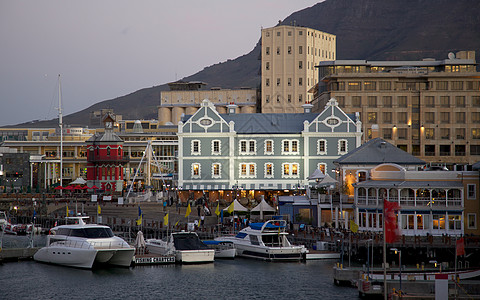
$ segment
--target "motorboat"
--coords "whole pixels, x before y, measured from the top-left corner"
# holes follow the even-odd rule
[[[171,234],[163,239],[146,239],[146,248],[148,253],[164,255],[175,255],[176,262],[183,263],[206,263],[214,261],[215,250],[207,248],[209,247],[203,243],[195,232],[187,232],[184,231],[180,232],[175,232]]]
[[[234,259],[236,255],[236,251],[234,243],[230,241],[220,241],[210,240],[207,240],[203,241],[208,247],[215,250],[215,254],[214,255],[215,259],[222,258],[230,259]]]
[[[131,266],[135,249],[122,239],[114,235],[110,227],[104,225],[92,224],[87,224],[82,220],[90,217],[70,217],[67,219],[73,219],[78,223],[67,225],[60,225],[51,229],[47,238],[46,246],[38,250],[34,256],[34,260],[41,262],[57,264],[66,266],[90,269],[96,265],[109,265],[127,267]]]
[[[0,231],[3,227],[3,226],[7,224],[8,223],[6,213],[4,211],[0,211]]]
[[[234,243],[237,255],[250,258],[254,258],[269,261],[299,261],[303,259],[306,250],[303,245],[299,246],[292,245],[287,238],[288,234],[285,230],[287,224],[285,220],[270,220],[263,223],[252,223],[247,227],[241,230],[238,234],[230,236],[225,236],[214,238],[218,241],[229,241]]]

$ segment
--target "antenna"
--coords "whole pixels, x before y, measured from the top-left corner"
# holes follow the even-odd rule
[[[60,74],[58,75],[59,101],[59,105],[58,110],[59,118],[60,138],[60,173],[59,171],[60,177],[60,186],[64,185],[63,184],[63,117],[62,113],[61,96],[61,87]],[[62,195],[62,191],[60,188],[60,195]]]

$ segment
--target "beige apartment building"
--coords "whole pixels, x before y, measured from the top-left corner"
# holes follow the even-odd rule
[[[312,100],[312,95],[307,93],[318,81],[318,73],[314,66],[320,61],[336,60],[336,36],[331,34],[305,27],[280,25],[275,27],[262,29],[261,34],[261,87],[262,91],[261,108],[261,113],[303,113],[302,105]]]
[[[480,160],[480,73],[476,71],[475,51],[461,51],[456,54],[450,53],[447,59],[442,60],[426,59],[419,61],[379,61],[349,60],[320,62],[318,68],[320,81],[314,90],[313,112],[322,111],[328,100],[335,97],[341,108],[347,113],[360,113],[363,126],[364,141],[380,137],[425,161],[431,163],[441,163],[453,167],[454,164],[472,164]]]
[[[169,83],[170,91],[161,91],[161,103],[158,109],[158,117],[159,125],[176,125],[180,120],[182,114],[191,115],[195,113],[200,107],[203,100],[207,99],[214,103],[217,111],[222,114],[227,112],[227,106],[234,103],[237,107],[237,113],[255,113],[257,110],[257,93],[256,89],[247,88],[235,89],[222,89],[218,87],[213,87],[210,89],[205,89],[206,83],[197,81],[195,82],[188,82],[178,81]]]

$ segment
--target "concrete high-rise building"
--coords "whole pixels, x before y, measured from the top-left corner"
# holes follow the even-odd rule
[[[380,137],[406,151],[429,163],[441,163],[453,168],[453,164],[472,164],[480,160],[480,73],[476,71],[475,51],[461,51],[455,54],[451,52],[445,60],[426,59],[419,61],[385,61],[341,60],[318,63],[319,79],[318,87],[314,89],[315,96],[313,112],[322,111],[325,105],[331,98],[335,98],[346,113],[359,113],[363,125],[364,141]]]
[[[312,100],[312,95],[307,92],[318,82],[318,73],[315,67],[320,61],[330,61],[336,59],[336,36],[331,34],[305,27],[281,25],[261,30],[261,87],[262,91],[261,112],[266,113],[299,113],[303,111],[302,105]]]

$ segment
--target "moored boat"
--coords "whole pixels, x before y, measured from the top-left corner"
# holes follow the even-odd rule
[[[286,227],[286,220],[270,220],[263,223],[252,223],[247,227],[241,230],[237,235],[231,236],[225,236],[216,238],[217,241],[229,241],[234,243],[238,257],[239,256],[258,259],[269,261],[298,261],[303,260],[306,250],[304,246],[299,246],[291,245],[287,237],[288,233],[285,231]]]
[[[225,241],[205,240],[207,241],[203,241],[209,248],[214,249],[215,253],[215,259],[219,258],[234,259],[236,255],[236,249],[233,242],[229,241]]]
[[[175,255],[176,262],[183,263],[208,263],[214,261],[214,250],[207,247],[199,238],[195,232],[176,232],[172,233],[167,237],[163,239],[146,239],[146,248],[149,253],[164,255]]]
[[[85,224],[83,220],[89,217],[72,217],[68,219],[75,219],[79,223],[68,225],[62,225],[52,228],[47,238],[47,245],[36,252],[34,256],[34,260],[41,262],[57,264],[73,267],[84,268],[91,268],[96,264],[119,266],[127,267],[131,265],[135,249],[131,247],[122,239],[114,235],[110,227],[104,225],[90,224]]]

